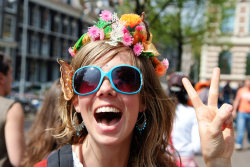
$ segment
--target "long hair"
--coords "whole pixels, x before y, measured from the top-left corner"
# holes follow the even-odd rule
[[[140,167],[146,166],[159,167],[170,166],[168,167],[176,166],[174,157],[168,150],[169,146],[169,142],[174,116],[174,107],[172,101],[167,97],[162,88],[151,61],[145,57],[138,57],[134,56],[133,52],[130,48],[120,44],[116,46],[111,46],[103,41],[96,41],[88,44],[83,47],[72,60],[71,65],[74,70],[86,65],[93,64],[100,59],[104,55],[109,55],[107,59],[102,63],[105,64],[120,52],[126,50],[132,58],[132,65],[140,69],[142,73],[144,83],[140,93],[140,97],[142,102],[146,107],[145,113],[147,118],[147,126],[141,134],[135,129],[134,129],[130,152],[130,161],[132,161],[133,166]],[[68,142],[72,144],[82,142],[87,134],[86,129],[81,132],[79,136],[76,135],[76,131],[73,129],[71,120],[75,111],[71,100],[68,101],[64,100],[63,95],[61,95],[60,102],[60,109],[62,120],[62,126],[63,132],[57,135],[57,137],[72,136],[72,137]]]
[[[61,125],[61,120],[58,113],[57,108],[58,110],[58,99],[60,95],[61,91],[61,87],[59,81],[60,80],[56,80],[51,87],[47,93],[45,97],[42,105],[30,129],[27,134],[28,139],[27,144],[22,163],[23,166],[28,167],[33,167],[33,165],[47,157],[51,152],[59,147],[59,140],[53,137],[51,133],[48,129],[57,126]]]
[[[11,58],[5,54],[1,52],[0,53],[0,72],[4,74],[5,75],[7,75],[8,72],[11,67]]]

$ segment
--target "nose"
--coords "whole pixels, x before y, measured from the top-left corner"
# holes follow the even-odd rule
[[[108,78],[106,77],[105,77],[99,89],[100,90],[98,90],[96,95],[99,96],[116,96],[117,94],[117,93],[112,86]]]

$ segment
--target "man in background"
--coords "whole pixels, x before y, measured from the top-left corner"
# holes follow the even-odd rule
[[[16,166],[20,166],[21,159],[24,151],[24,113],[21,104],[16,102],[12,100],[5,97],[11,92],[11,86],[13,78],[12,77],[11,58],[4,54],[0,52],[0,166],[3,167]]]
[[[245,82],[244,86],[237,91],[236,97],[233,104],[234,109],[233,111],[233,115],[235,119],[237,115],[237,135],[236,140],[235,149],[239,150],[242,149],[243,144],[243,140],[245,131],[246,128],[247,130],[248,134],[248,143],[250,143],[250,77],[248,77],[245,81]],[[237,112],[238,109],[238,114]]]

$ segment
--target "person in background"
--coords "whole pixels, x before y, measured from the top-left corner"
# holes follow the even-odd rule
[[[24,114],[23,109],[21,104],[5,97],[11,92],[11,85],[13,80],[12,75],[11,58],[3,53],[0,53],[0,166],[3,167],[16,166],[20,166],[23,153],[25,148],[24,145]]]
[[[27,167],[32,167],[38,162],[42,160],[48,156],[52,151],[58,148],[59,148],[60,142],[53,136],[51,131],[50,129],[55,127],[60,126],[61,122],[58,111],[58,99],[60,95],[61,91],[61,88],[60,83],[58,78],[52,85],[48,91],[46,92],[44,100],[41,107],[38,112],[36,117],[33,123],[26,136],[27,138],[27,143],[26,148],[22,162],[22,166]]]
[[[222,95],[224,103],[232,104],[234,102],[232,102],[234,94],[233,96],[233,90],[230,86],[230,81],[227,81],[226,85],[223,87],[222,91]]]
[[[65,164],[65,166],[86,167],[177,167],[175,156],[168,149],[175,112],[172,101],[163,90],[158,77],[164,75],[166,71],[166,66],[155,56],[159,55],[152,42],[152,36],[144,19],[144,14],[140,16],[136,14],[123,14],[120,19],[115,12],[114,14],[108,11],[102,11],[99,20],[84,33],[73,47],[69,49],[73,58],[70,64],[62,60],[58,60],[61,66],[61,81],[63,93],[60,97],[59,107],[63,131],[57,135],[61,138],[70,136],[65,146],[53,153],[46,159],[35,165],[53,167],[59,164]],[[187,78],[182,80],[196,111],[201,138],[202,150],[205,162],[208,167],[230,167],[233,150],[234,137],[231,116],[232,106],[225,104],[219,109],[217,108],[219,79],[220,73],[219,68],[215,68],[213,73],[210,90],[207,106],[203,104]]]
[[[176,115],[172,132],[172,141],[174,148],[179,153],[175,156],[180,156],[181,158],[182,166],[185,167],[197,167],[197,165],[194,159],[195,152],[196,153],[201,153],[200,137],[199,134],[198,123],[196,117],[194,108],[189,106],[188,103],[188,96],[186,91],[182,83],[182,78],[186,77],[183,73],[177,72],[172,74],[171,74],[167,81],[169,89],[170,95],[174,97],[175,98],[176,106]]]
[[[204,104],[207,104],[208,102],[209,89],[210,85],[210,80],[206,81],[201,81],[195,84],[195,89],[197,92],[201,100]]]
[[[245,132],[246,129],[247,131],[247,137],[249,145],[250,143],[250,77],[246,78],[246,79],[243,87],[238,89],[233,105],[234,108],[233,113],[235,119],[237,116],[237,122],[236,120],[237,125],[236,127],[237,135],[236,139],[235,148],[237,150],[241,150],[243,146],[243,140]],[[238,113],[237,111],[238,108]]]

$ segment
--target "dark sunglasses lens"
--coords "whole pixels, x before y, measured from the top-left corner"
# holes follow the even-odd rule
[[[112,72],[111,76],[112,78],[112,80],[116,88],[121,91],[126,93],[130,93],[138,91],[140,87],[141,83],[140,73],[135,69],[131,67],[122,66],[122,67],[115,68]]]
[[[85,67],[87,68],[82,68],[82,69],[76,72],[74,80],[74,87],[77,92],[81,94],[84,94],[89,93],[95,90],[100,82],[101,74],[100,70],[94,67]]]

